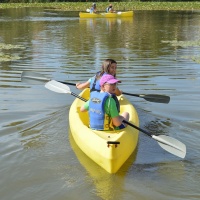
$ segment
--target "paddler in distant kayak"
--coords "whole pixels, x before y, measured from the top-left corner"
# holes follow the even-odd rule
[[[108,74],[104,75],[100,80],[101,91],[99,92],[95,91],[91,93],[90,98],[81,108],[81,112],[88,111],[89,111],[90,124],[90,128],[96,130],[111,130],[116,129],[114,130],[122,129],[126,127],[126,125],[121,122],[124,120],[128,121],[129,119],[129,114],[128,112],[124,112],[120,115],[119,116],[120,109],[120,105],[118,100],[115,94],[115,91],[117,87],[117,82],[121,82],[113,76]]]
[[[107,59],[103,62],[101,71],[97,72],[96,75],[91,78],[87,81],[83,83],[76,83],[77,90],[78,89],[82,90],[89,87],[91,92],[95,91],[99,91],[99,93],[101,89],[100,86],[100,78],[105,75],[108,74],[110,74],[116,77],[117,63],[115,60],[111,59]],[[122,94],[122,92],[117,86],[114,93],[118,96]]]
[[[96,3],[93,3],[91,8],[90,9],[90,13],[96,13]]]
[[[109,13],[110,12],[111,13],[115,12],[111,3],[106,9],[106,12]]]

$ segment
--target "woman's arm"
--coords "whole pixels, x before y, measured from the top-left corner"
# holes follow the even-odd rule
[[[80,83],[76,83],[76,88],[82,90],[89,87],[90,86],[90,82],[86,81],[88,82]]]

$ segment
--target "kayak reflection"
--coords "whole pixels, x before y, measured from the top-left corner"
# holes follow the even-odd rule
[[[89,175],[90,176],[88,180],[93,182],[96,188],[96,195],[102,198],[107,200],[112,199],[122,199],[123,191],[124,190],[119,190],[119,188],[124,188],[123,185],[125,184],[126,174],[127,176],[129,170],[135,161],[136,159],[137,151],[137,147],[136,149],[133,153],[119,170],[116,174],[110,174],[108,173],[98,165],[94,162],[85,154],[82,151],[77,145],[74,140],[70,130],[69,131],[69,138],[71,146],[73,150],[81,165],[85,168]]]

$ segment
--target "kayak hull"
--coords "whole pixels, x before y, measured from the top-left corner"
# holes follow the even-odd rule
[[[133,17],[133,11],[127,11],[125,12],[108,13],[91,13],[83,12],[79,12],[79,17],[82,18],[110,18],[125,17]]]
[[[96,131],[89,128],[89,121],[88,112],[80,112],[80,108],[85,102],[77,98],[74,101],[70,108],[69,114],[69,118],[70,128],[74,140],[79,147],[85,154],[109,173],[116,173],[137,147],[138,139],[138,130],[135,129],[129,126],[125,128],[120,130],[108,131]],[[137,126],[139,126],[139,121],[137,113],[135,109],[127,99],[122,95],[119,98],[121,111],[128,111],[130,115],[130,122],[134,123]],[[86,99],[89,99],[89,89],[86,89],[79,95]]]

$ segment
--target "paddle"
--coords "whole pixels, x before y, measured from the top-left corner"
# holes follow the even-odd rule
[[[40,74],[35,72],[25,71],[27,72],[23,71],[21,75],[21,80],[28,83],[37,84],[43,83],[51,80],[52,79],[47,78]],[[146,101],[158,103],[163,103],[168,104],[170,100],[170,97],[165,95],[153,94],[134,94],[123,92],[122,93],[126,95],[133,96],[145,99]],[[59,82],[70,85],[76,86],[76,84],[67,82],[57,81]]]
[[[142,129],[127,121],[123,120],[123,122],[136,129],[146,134],[152,138],[152,139],[156,140],[161,147],[165,150],[179,157],[184,158],[186,154],[186,145],[176,139],[173,138],[165,135],[159,135],[157,136],[150,133],[145,130]],[[45,85],[46,88],[55,92],[60,93],[68,93],[86,102],[87,100],[70,91],[70,89],[68,86],[54,80],[47,82]]]
[[[160,146],[164,149],[172,154],[173,154],[179,157],[184,158],[186,154],[186,148],[185,144],[184,144],[176,139],[165,135],[159,135],[157,136],[150,133],[140,128],[129,122],[125,120],[123,120],[123,122],[142,132],[146,134],[150,137],[157,141]]]

